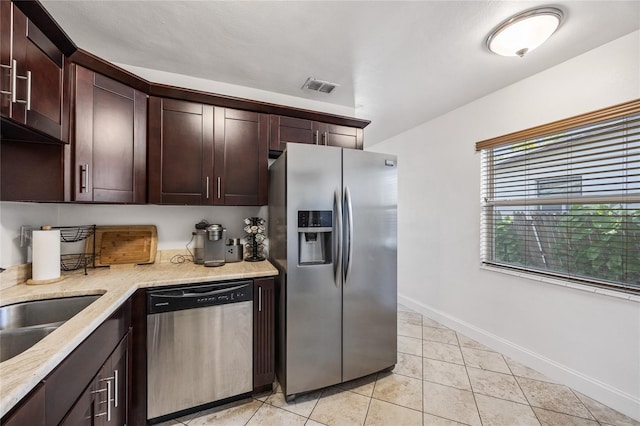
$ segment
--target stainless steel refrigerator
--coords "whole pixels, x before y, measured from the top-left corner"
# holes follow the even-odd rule
[[[297,394],[352,380],[396,365],[397,355],[397,163],[395,156],[334,147],[297,144],[288,144],[286,150],[270,167],[269,192],[269,244],[270,260],[279,269],[277,333],[277,376],[286,397],[290,399]]]

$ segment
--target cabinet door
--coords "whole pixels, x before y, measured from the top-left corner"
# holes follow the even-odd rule
[[[83,392],[67,414],[61,425],[73,426],[77,425],[96,426],[119,426],[127,424],[128,392],[128,350],[129,332],[122,340],[100,369],[89,385]]]
[[[268,115],[252,112],[216,107],[214,127],[215,137],[215,176],[214,205],[267,205],[268,186],[267,188],[268,172]]]
[[[128,424],[130,378],[130,354],[129,349],[131,332],[129,332],[123,339],[111,356],[108,362],[109,369],[107,378],[112,381],[111,409],[111,413],[110,421],[105,424],[118,426]]]
[[[287,143],[317,144],[318,133],[315,132],[313,121],[308,120],[275,115],[270,115],[270,139],[269,150],[281,152],[285,149]]]
[[[62,53],[17,7],[13,6],[12,15],[13,52],[12,59],[16,60],[17,66],[17,78],[15,87],[17,102],[11,104],[11,117],[17,121],[58,139],[63,140],[63,79],[64,57]]]
[[[94,415],[105,411],[106,406],[98,406],[99,401],[106,400],[108,390],[104,383],[94,383],[97,379],[111,376],[109,371],[104,372],[105,366],[111,365],[110,358],[129,331],[131,323],[131,302],[127,301],[106,320],[67,357],[54,370],[45,380],[46,385],[45,404],[47,426],[58,426],[69,414],[71,410],[75,410],[77,416],[87,411],[91,404],[84,399],[85,408],[75,406],[78,399],[93,383],[94,391],[103,390],[94,394],[97,402],[94,408]],[[101,420],[91,420],[97,422],[92,424],[101,424]],[[101,419],[103,415],[96,418]]]
[[[271,388],[275,377],[275,284],[273,278],[255,279],[254,282],[254,384],[254,392],[261,392]]]
[[[320,123],[315,123],[320,134],[319,144],[323,145],[339,147],[351,149],[363,149],[363,130],[358,128],[351,127],[332,124]]]
[[[45,386],[42,382],[36,389],[29,394],[9,416],[4,418],[1,422],[3,426],[22,426],[26,425],[33,426],[45,425]]]
[[[213,205],[213,106],[153,97],[149,97],[149,202],[160,204]]]
[[[146,202],[146,95],[127,86],[82,67],[76,65],[75,80],[75,129],[73,141],[75,157],[73,174],[75,178],[73,187],[74,200],[79,201],[134,203],[142,204]]]
[[[61,423],[62,426],[92,426],[102,424],[101,418],[96,416],[97,412],[96,408],[97,400],[102,392],[98,391],[99,388],[95,379],[94,379],[82,393],[67,415]]]

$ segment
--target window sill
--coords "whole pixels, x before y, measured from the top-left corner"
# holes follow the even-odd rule
[[[571,281],[536,275],[536,274],[519,271],[482,264],[479,269],[501,273],[535,281],[539,281],[558,286],[570,288],[590,293],[600,294],[602,295],[635,302],[640,303],[640,295],[639,295],[592,286]]]

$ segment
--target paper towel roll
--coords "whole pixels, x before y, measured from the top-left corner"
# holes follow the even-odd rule
[[[32,280],[37,281],[54,280],[60,278],[60,230],[33,230],[32,241]]]

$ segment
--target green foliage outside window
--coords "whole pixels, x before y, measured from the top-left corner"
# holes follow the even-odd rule
[[[640,210],[623,210],[619,205],[574,205],[567,211],[562,213],[542,214],[537,216],[537,220],[527,219],[523,212],[501,218],[495,225],[495,260],[506,263],[531,267],[588,278],[621,283],[640,287]],[[544,218],[544,222],[541,226],[540,218]]]

